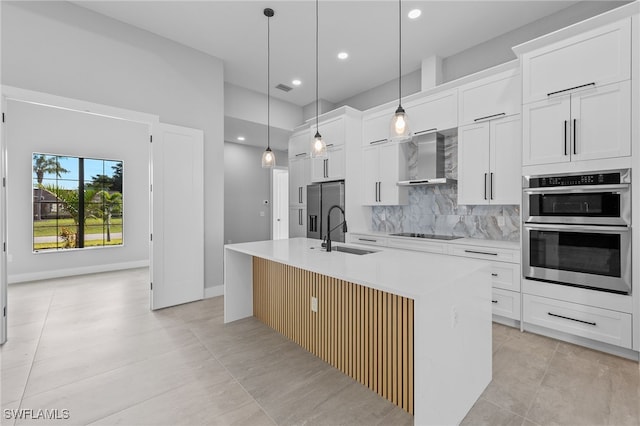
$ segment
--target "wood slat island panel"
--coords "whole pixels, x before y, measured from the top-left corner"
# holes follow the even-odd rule
[[[392,294],[346,281],[257,257],[253,257],[253,308],[254,316],[317,356],[380,395],[412,414],[414,405],[413,396],[414,383],[413,352],[413,315],[414,303],[412,299]],[[313,312],[311,308],[312,296],[318,299],[318,312]]]

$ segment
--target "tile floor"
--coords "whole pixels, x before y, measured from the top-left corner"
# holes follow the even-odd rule
[[[1,388],[2,424],[181,425],[290,425],[294,424],[353,425],[412,425],[412,417],[252,318],[226,325],[222,324],[223,304],[220,297],[154,312],[148,310],[149,299],[147,269],[132,270],[14,285],[9,286],[9,342],[1,348],[2,380]],[[494,379],[464,420],[464,425],[640,425],[640,371],[637,363],[495,324],[493,337]],[[6,418],[8,409],[56,410],[61,417],[68,409],[69,420],[16,420]]]

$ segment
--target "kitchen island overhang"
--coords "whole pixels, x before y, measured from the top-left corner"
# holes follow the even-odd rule
[[[318,276],[354,286],[353,293],[368,291],[384,295],[398,296],[412,301],[411,351],[413,372],[411,386],[412,409],[415,424],[456,424],[460,422],[491,380],[492,353],[491,326],[491,287],[489,266],[483,261],[436,254],[384,248],[370,254],[358,255],[336,251],[328,253],[321,250],[319,240],[298,238],[225,245],[225,323],[254,315],[254,257],[310,273],[295,275],[295,280],[287,279],[288,284],[312,279],[327,285],[330,281],[319,280]],[[307,310],[312,311],[311,300],[295,299]],[[357,303],[352,310],[369,309],[367,303]],[[324,301],[311,294],[322,307]],[[309,313],[314,320],[318,316],[318,312]],[[274,279],[277,285],[284,280]],[[379,312],[373,306],[370,312]]]

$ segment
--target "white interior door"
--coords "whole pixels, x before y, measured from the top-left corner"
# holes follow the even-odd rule
[[[203,178],[203,132],[199,130],[163,124],[159,125],[160,132],[153,139],[151,146],[151,249],[150,257],[151,284],[151,309],[158,309],[202,299],[204,295],[204,201]]]
[[[6,233],[6,167],[5,163],[6,155],[4,136],[4,117],[0,126],[0,219],[0,344],[6,343],[7,337],[7,268]],[[4,111],[6,103],[3,96],[2,103],[2,111]]]
[[[273,168],[272,173],[272,239],[285,239],[289,238],[289,172],[285,169],[277,169]]]

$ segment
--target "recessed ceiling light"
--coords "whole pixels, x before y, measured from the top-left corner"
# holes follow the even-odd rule
[[[420,9],[413,9],[408,13],[408,17],[411,19],[416,19],[421,16],[421,12],[422,13]]]
[[[243,136],[238,136],[237,139],[239,141],[245,141],[245,137]]]
[[[339,52],[337,56],[339,59],[344,60],[348,58],[349,56],[350,55],[346,52]]]
[[[297,79],[293,79],[295,80],[292,80],[292,84],[295,86],[297,86],[301,85],[301,80]]]

